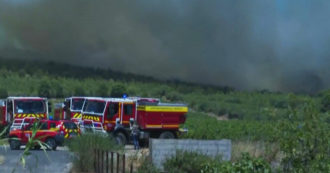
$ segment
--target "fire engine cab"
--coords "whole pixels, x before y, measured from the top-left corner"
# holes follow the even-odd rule
[[[63,103],[59,103],[55,105],[54,114],[55,115],[54,118],[56,120],[71,120],[77,124],[81,121],[82,117],[82,109],[86,98],[89,98],[87,97],[79,97],[75,96],[73,97],[65,98],[64,102]]]
[[[177,137],[177,133],[179,130],[179,125],[184,123],[186,119],[186,114],[188,111],[188,107],[184,104],[176,104],[160,103],[159,99],[151,98],[143,98],[133,97],[131,98],[87,98],[83,107],[82,116],[82,121],[81,130],[84,131],[90,130],[98,132],[110,132],[115,136],[118,143],[125,144],[129,141],[130,131],[130,126],[134,120],[138,124],[140,131],[140,140],[146,140],[150,137],[155,138],[173,138]]]
[[[46,98],[38,97],[8,97],[8,98],[4,100],[0,100],[0,125],[3,126],[10,124],[15,120],[18,119],[30,118],[30,117],[42,119],[48,119],[48,112],[50,108],[49,109],[48,101]]]

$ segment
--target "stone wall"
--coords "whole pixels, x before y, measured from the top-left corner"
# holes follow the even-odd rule
[[[197,152],[213,157],[221,155],[223,160],[227,161],[231,159],[231,141],[226,139],[222,140],[195,140],[187,139],[183,140],[171,139],[151,139],[149,144],[150,150],[150,154],[152,161],[153,164],[158,168],[162,169],[162,166],[166,159],[174,155],[176,155],[175,154],[177,150],[186,151]]]

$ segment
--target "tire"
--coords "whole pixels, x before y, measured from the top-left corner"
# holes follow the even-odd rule
[[[172,132],[168,131],[164,131],[166,132],[162,132],[159,137],[161,139],[174,139],[175,137],[175,136]]]
[[[118,145],[123,145],[127,144],[127,139],[125,135],[126,134],[121,133],[123,132],[118,132],[117,134],[116,132],[115,138]]]
[[[57,146],[55,139],[51,138],[48,138],[45,143],[47,144],[49,148],[48,149],[56,150]]]
[[[10,139],[9,144],[10,142],[10,149],[13,150],[19,150],[20,149],[20,145],[21,145],[20,141],[15,139]]]

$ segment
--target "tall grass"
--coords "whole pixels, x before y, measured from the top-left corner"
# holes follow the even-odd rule
[[[94,150],[97,149],[108,151],[121,151],[122,147],[117,145],[112,137],[98,134],[87,133],[85,134],[69,140],[65,143],[68,145],[70,151],[71,151],[75,154],[74,165],[74,169],[78,171],[87,172],[93,171],[93,161],[95,155]]]

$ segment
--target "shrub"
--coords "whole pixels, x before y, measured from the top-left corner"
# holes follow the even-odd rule
[[[264,160],[260,158],[252,158],[249,154],[245,153],[242,154],[240,159],[234,162],[226,161],[221,161],[221,157],[212,158],[208,156],[194,152],[177,151],[176,155],[166,161],[163,166],[165,171],[171,173],[230,173],[234,172],[253,173],[270,173],[271,169],[270,164]]]
[[[283,169],[284,172],[330,172],[330,131],[329,125],[321,115],[313,102],[309,101],[303,108],[302,117],[296,109],[290,108],[287,120],[283,121],[281,124],[280,132],[281,136],[280,140],[281,148],[285,156],[282,161]]]
[[[272,173],[271,168],[269,163],[268,163],[264,160],[260,158],[254,158],[250,156],[250,155],[246,153],[242,153],[242,154],[241,158],[237,161],[232,163],[233,162],[219,162],[221,163],[214,162],[210,162],[205,165],[204,164],[201,172],[206,173],[212,173],[216,172],[221,173],[231,173],[235,172],[240,173],[238,172],[247,173]]]
[[[321,99],[321,111],[323,112],[330,111],[330,92],[328,93],[323,95]]]
[[[110,151],[120,150],[121,148],[117,145],[112,137],[100,135],[98,134],[90,134],[88,133],[75,138],[74,138],[69,141],[65,141],[71,151],[75,153],[76,154],[76,158],[74,162],[74,165],[77,170],[84,172],[93,171],[93,163],[94,149],[99,149],[103,150]]]
[[[164,165],[164,170],[170,173],[200,173],[204,165],[208,163],[213,162],[213,159],[205,155],[194,152],[178,151],[177,151],[176,155],[169,159],[165,161]]]

